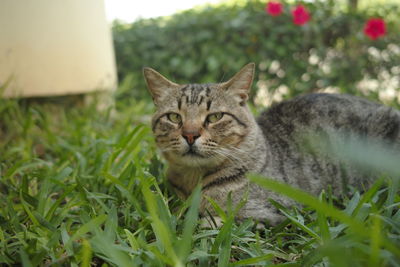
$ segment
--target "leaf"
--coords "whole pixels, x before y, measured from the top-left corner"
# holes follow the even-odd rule
[[[227,216],[224,210],[220,207],[216,201],[211,198],[207,196],[204,196],[211,205],[212,207],[220,218],[221,218],[222,221],[226,221],[227,220]]]
[[[85,238],[82,242],[81,257],[81,267],[89,267],[91,266],[92,252],[90,244]]]
[[[322,241],[318,234],[316,233],[308,227],[302,222],[301,222],[284,211],[282,210],[279,211],[281,212],[297,226],[301,229],[307,233],[312,237],[314,238],[319,242],[321,242]]]
[[[159,219],[158,214],[158,206],[155,198],[149,188],[149,182],[145,179],[140,179],[143,184],[141,188],[143,195],[145,199],[147,208],[151,216],[152,222],[152,227],[158,239],[163,246],[168,256],[167,264],[171,264],[175,266],[183,266],[176,253],[173,246],[172,234],[171,233],[163,222]]]
[[[322,212],[327,216],[331,216],[347,224],[351,227],[353,231],[361,236],[366,236],[368,231],[363,224],[356,220],[350,217],[343,212],[323,202],[321,202],[315,197],[299,189],[294,188],[286,184],[281,183],[274,180],[270,179],[257,175],[251,175],[250,180],[260,185],[269,190],[279,193],[288,197],[300,203],[311,207],[317,211]]]
[[[325,243],[331,239],[331,235],[329,229],[328,221],[327,218],[323,212],[321,212],[317,211],[317,221],[319,228],[322,241]],[[323,191],[320,195],[320,201],[326,202],[325,201],[325,192]]]
[[[318,212],[323,212],[326,216],[330,216],[348,225],[352,232],[352,233],[364,238],[370,239],[369,230],[365,225],[358,220],[349,216],[343,212],[327,204],[328,203],[321,202],[315,197],[299,189],[294,188],[286,184],[281,183],[274,180],[263,177],[259,175],[254,175],[250,175],[250,180],[260,185],[269,190],[279,193],[288,197],[300,203],[311,207]],[[400,257],[400,249],[396,248],[396,245],[386,238],[382,245],[385,247],[396,255]]]
[[[384,180],[382,179],[378,179],[370,188],[367,192],[364,193],[360,201],[358,201],[358,203],[356,207],[352,213],[348,213],[350,216],[353,212],[354,215],[357,215],[362,207],[364,203],[366,203],[370,201],[376,194],[382,185]],[[346,210],[348,210],[347,207]]]
[[[192,194],[190,200],[190,207],[188,211],[185,216],[185,218],[182,239],[178,243],[177,252],[178,250],[178,255],[182,262],[186,262],[189,254],[192,249],[193,238],[193,234],[197,225],[198,221],[198,217],[201,195],[201,186],[197,185]]]
[[[261,265],[262,262],[271,260],[275,256],[272,254],[267,254],[260,256],[246,259],[240,260],[235,262],[229,265],[232,266],[239,266],[254,265],[258,263],[260,263]]]
[[[83,235],[91,231],[106,221],[107,217],[106,213],[92,219],[88,222],[84,224],[76,230],[74,234],[70,237],[65,245],[66,247],[70,247],[71,246],[73,241],[77,240],[78,238],[82,238]]]
[[[371,243],[370,245],[371,251],[369,259],[369,264],[371,267],[380,265],[379,264],[379,257],[380,249],[382,241],[381,234],[382,236],[381,229],[381,221],[379,216],[374,216],[373,214],[372,221],[372,227],[370,232],[371,238]]]
[[[234,217],[230,216],[223,226],[220,232],[216,238],[213,245],[212,249],[212,253],[217,250],[219,246],[218,267],[223,267],[228,266],[231,253],[232,233],[232,229]]]
[[[39,225],[39,222],[33,214],[28,205],[25,201],[22,195],[22,191],[20,191],[20,197],[21,203],[25,211],[28,215],[34,225]]]

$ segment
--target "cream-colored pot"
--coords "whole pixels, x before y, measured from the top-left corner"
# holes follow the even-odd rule
[[[0,0],[0,88],[5,87],[2,93],[4,97],[18,97],[51,96],[84,93],[99,90],[112,90],[116,88],[117,81],[113,48],[110,30],[106,20],[103,0]]]

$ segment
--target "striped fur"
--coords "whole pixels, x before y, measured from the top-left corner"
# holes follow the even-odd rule
[[[239,218],[251,217],[274,224],[280,221],[282,217],[266,199],[271,198],[285,205],[293,205],[291,201],[281,196],[268,192],[253,184],[249,184],[245,176],[250,170],[303,189],[317,195],[321,190],[330,186],[340,195],[348,185],[362,187],[369,183],[363,172],[352,165],[334,158],[321,154],[318,146],[312,150],[304,149],[301,137],[306,133],[311,133],[326,137],[328,143],[331,137],[329,129],[338,130],[343,133],[382,139],[400,149],[400,112],[360,98],[346,95],[314,94],[302,96],[276,105],[267,110],[256,120],[249,110],[246,104],[254,73],[254,64],[248,64],[230,80],[224,83],[179,85],[170,81],[152,69],[144,68],[144,75],[157,108],[152,121],[152,127],[158,147],[169,163],[168,180],[181,198],[187,198],[198,183],[202,183],[203,195],[215,199],[224,209],[227,196],[231,191],[233,203],[238,203],[244,196],[248,199],[245,205],[238,214]],[[211,209],[207,200],[203,197],[201,209]]]

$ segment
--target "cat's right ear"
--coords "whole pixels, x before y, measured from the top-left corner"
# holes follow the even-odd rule
[[[157,105],[163,97],[165,95],[168,93],[169,89],[179,87],[179,85],[170,81],[162,75],[153,69],[151,68],[147,67],[143,68],[143,74],[147,84],[149,90],[152,96],[155,105]]]

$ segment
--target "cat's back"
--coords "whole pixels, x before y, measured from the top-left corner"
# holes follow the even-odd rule
[[[400,112],[392,108],[365,99],[360,97],[342,94],[336,94],[316,93],[300,96],[280,103],[273,106],[261,114],[258,119],[258,123],[266,137],[271,134],[290,137],[297,132],[318,130],[322,130],[328,127],[334,130],[349,131],[360,135],[400,141],[399,133],[400,129]]]
[[[298,187],[316,194],[329,185],[333,186],[334,190],[339,193],[344,187],[343,180],[347,180],[349,184],[360,187],[363,175],[358,170],[347,163],[343,166],[338,159],[326,158],[319,155],[319,151],[308,153],[302,145],[302,137],[316,134],[324,136],[328,142],[335,139],[329,135],[336,132],[347,136],[364,137],[383,140],[392,145],[392,148],[400,149],[400,113],[396,110],[355,96],[332,94],[309,94],[276,104],[261,114],[258,119],[258,123],[264,135],[266,145],[268,149],[267,162],[260,173],[264,175]]]

